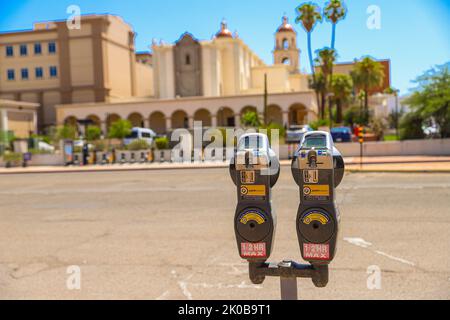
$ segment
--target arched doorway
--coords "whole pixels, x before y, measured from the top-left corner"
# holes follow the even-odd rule
[[[268,123],[272,123],[276,124],[283,125],[283,117],[281,108],[277,105],[271,105],[269,106],[268,107],[268,116],[267,114],[268,120],[267,118]]]
[[[138,113],[133,113],[128,116],[128,121],[130,121],[132,125],[132,127],[139,127],[143,128],[144,126],[144,119],[142,115]]]
[[[150,116],[150,128],[154,131],[159,134],[163,134],[167,132],[165,115],[161,112],[158,111],[153,113]]]
[[[223,107],[218,111],[217,116],[217,125],[220,127],[235,127],[235,120],[234,113],[232,109],[227,107]]]
[[[181,110],[180,110],[173,113],[171,118],[172,124],[172,129],[187,128],[189,128],[189,121],[187,113]]]
[[[99,117],[95,115],[89,115],[89,116],[85,118],[91,122],[89,125],[90,126],[95,126],[101,128],[101,121]]]
[[[307,110],[305,106],[301,104],[293,104],[289,109],[289,125],[301,125],[306,124],[307,117]]]
[[[119,115],[115,114],[109,114],[106,119],[107,130],[109,133],[109,130],[113,123],[114,123],[120,120],[122,118]]]
[[[77,118],[73,116],[71,116],[67,117],[64,121],[64,125],[70,126],[74,127],[78,129],[78,125]]]
[[[208,110],[204,109],[199,109],[201,110],[197,110],[194,115],[194,121],[201,121],[203,127],[212,127],[211,114]]]

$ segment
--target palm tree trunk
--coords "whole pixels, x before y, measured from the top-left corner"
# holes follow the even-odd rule
[[[341,99],[337,99],[336,102],[337,111],[337,115],[336,118],[337,116],[336,122],[338,123],[342,123],[342,117],[343,119],[342,110],[343,112],[342,107],[342,103]]]
[[[364,122],[365,120],[368,124],[369,118],[369,99],[368,95],[369,95],[367,86],[364,91],[365,91],[364,100]]]
[[[308,32],[307,34],[308,48],[308,53],[310,65],[312,73],[314,89],[317,87],[315,70],[314,67],[312,51],[312,45],[311,36],[311,32]],[[319,95],[317,90],[315,89],[315,91],[317,106],[319,109],[319,113],[321,113],[320,107],[321,109],[321,107]],[[322,118],[325,116],[323,114],[319,114],[319,117]]]
[[[332,25],[332,34],[331,45],[331,49],[333,49],[334,51],[335,47],[336,33],[336,25],[334,22]]]

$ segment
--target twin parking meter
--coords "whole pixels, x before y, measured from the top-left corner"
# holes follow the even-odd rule
[[[270,148],[268,138],[265,134],[244,134],[238,142],[237,149],[230,165],[230,174],[233,181],[237,188],[237,196],[238,200],[234,222],[235,231],[239,253],[242,258],[252,263],[263,263],[268,259],[272,251],[276,225],[276,215],[272,205],[271,196],[271,189],[276,183],[278,179],[280,171],[280,166],[276,155]]]
[[[300,203],[297,215],[296,226],[300,249],[303,259],[311,263],[315,269],[321,274],[317,284],[313,279],[315,286],[325,286],[328,281],[328,264],[333,260],[335,255],[340,216],[335,199],[335,188],[341,183],[344,173],[344,162],[342,156],[335,147],[330,133],[317,131],[306,133],[302,140],[300,147],[294,156],[292,163],[292,174],[300,190]]]
[[[316,287],[325,287],[328,282],[328,265],[335,256],[340,215],[335,200],[335,188],[341,183],[344,173],[344,164],[342,156],[334,146],[330,133],[317,131],[306,133],[293,159],[291,168],[294,179],[300,189],[300,201],[296,221],[296,229],[302,257],[310,265],[303,265],[287,260],[277,264],[267,262],[272,252],[276,225],[276,218],[271,199],[271,188],[275,186],[280,173],[280,164],[277,157],[270,147],[267,136],[262,134],[245,134],[239,140],[237,150],[230,164],[230,174],[237,189],[238,202],[234,220],[235,232],[240,256],[249,262],[249,273],[251,281],[255,284],[262,284],[267,276],[281,277],[282,297],[294,292],[296,300],[297,278],[311,278]]]

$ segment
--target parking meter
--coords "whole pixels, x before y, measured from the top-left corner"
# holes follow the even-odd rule
[[[292,174],[300,190],[300,204],[296,221],[298,238],[303,259],[318,268],[322,268],[327,279],[328,275],[328,264],[334,259],[336,251],[336,245],[340,219],[340,214],[335,201],[335,188],[341,183],[344,173],[344,163],[341,155],[334,145],[331,135],[327,132],[316,131],[306,133],[292,161]]]
[[[234,221],[234,226],[238,249],[241,257],[251,263],[263,263],[268,259],[272,251],[276,225],[276,215],[272,207],[271,194],[271,189],[276,183],[278,179],[280,171],[279,161],[276,155],[270,147],[267,135],[254,133],[255,134],[246,134],[240,137],[235,154],[230,163],[230,174],[233,181],[237,188],[237,197],[238,201]]]

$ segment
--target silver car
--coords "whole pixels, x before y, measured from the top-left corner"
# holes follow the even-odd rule
[[[305,133],[309,132],[314,130],[308,125],[293,125],[288,128],[288,129],[286,133],[286,143],[300,143]]]

